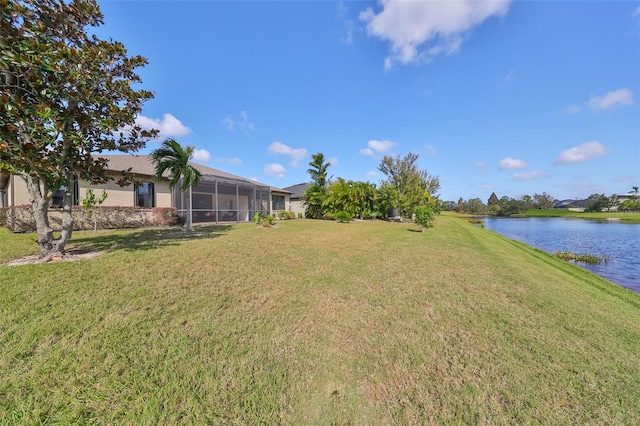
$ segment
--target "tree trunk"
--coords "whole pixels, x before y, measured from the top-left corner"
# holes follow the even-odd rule
[[[71,237],[73,225],[73,219],[71,213],[71,207],[72,203],[70,190],[66,189],[63,199],[62,226],[62,230],[60,238],[54,240],[53,233],[53,229],[50,227],[48,213],[49,205],[53,197],[54,192],[43,187],[39,178],[28,175],[22,177],[26,180],[38,237],[36,241],[41,251],[41,257],[42,261],[47,261],[57,255],[64,256],[64,247]]]

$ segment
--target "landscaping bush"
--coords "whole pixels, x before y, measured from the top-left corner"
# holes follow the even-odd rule
[[[347,223],[351,221],[353,216],[349,213],[345,211],[340,211],[335,214],[335,220],[336,220],[340,223]]]
[[[290,217],[288,212],[284,210],[281,210],[276,213],[278,219],[281,220],[289,219]]]

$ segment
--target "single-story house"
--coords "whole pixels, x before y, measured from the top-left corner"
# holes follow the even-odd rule
[[[293,212],[297,217],[300,213],[304,218],[305,212],[305,207],[303,201],[301,200],[302,196],[310,184],[308,183],[300,183],[283,189],[290,192],[290,206],[289,211]]]
[[[558,201],[554,206],[554,209],[559,209],[572,211],[583,212],[587,206],[590,200],[573,200],[569,199],[567,200]]]
[[[251,222],[256,213],[268,214],[280,210],[289,210],[291,192],[198,164],[192,163],[203,175],[202,181],[191,190],[193,223],[212,222]],[[94,185],[83,181],[76,181],[72,192],[74,205],[79,205],[90,188],[99,196],[104,189],[108,195],[102,206],[119,206],[123,207],[136,206],[145,208],[164,207],[175,207],[181,217],[186,217],[189,200],[189,193],[182,193],[177,186],[173,191],[169,189],[168,173],[159,181],[154,180],[155,168],[149,155],[99,155],[109,160],[108,172],[116,178],[125,170],[129,170],[138,182],[121,188],[115,180],[105,184]],[[26,183],[20,176],[11,175],[6,190],[0,193],[1,201],[0,206],[16,206],[30,204]],[[61,196],[54,196],[51,208],[60,207]]]

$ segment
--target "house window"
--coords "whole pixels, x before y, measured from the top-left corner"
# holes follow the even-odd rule
[[[135,197],[134,201],[136,206],[150,208],[155,206],[155,201],[154,184],[151,182],[142,182],[135,185]]]
[[[285,196],[281,195],[272,195],[272,207],[274,211],[281,210],[285,210]]]
[[[66,190],[66,186],[62,186],[54,195],[52,199],[51,206],[53,208],[62,208],[63,204],[63,200],[64,194]],[[79,205],[79,189],[78,180],[74,179],[72,187],[71,195],[71,199],[72,205]]]

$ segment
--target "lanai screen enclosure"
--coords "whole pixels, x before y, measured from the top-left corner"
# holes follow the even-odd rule
[[[192,223],[199,223],[210,222],[214,223],[225,222],[245,222],[252,221],[255,213],[269,214],[270,187],[248,180],[204,174],[201,182],[191,190],[193,200],[192,209]],[[178,210],[180,216],[185,219],[188,213],[189,191],[182,192],[177,188],[181,185],[177,185],[173,192],[174,205]]]

